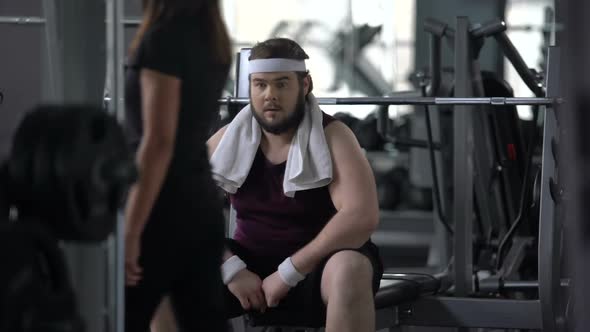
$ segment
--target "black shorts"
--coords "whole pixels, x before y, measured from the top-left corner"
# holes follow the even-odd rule
[[[299,324],[309,327],[319,327],[324,326],[326,319],[326,307],[321,296],[321,278],[325,264],[332,255],[339,251],[346,250],[356,251],[367,257],[373,266],[373,275],[372,286],[374,295],[378,290],[383,272],[383,268],[378,249],[372,242],[368,241],[358,249],[341,249],[329,255],[302,281],[295,286],[279,304],[276,308],[268,308],[264,315],[257,311],[248,312],[248,316],[256,321],[272,322],[274,320],[281,320],[285,313]],[[241,258],[246,264],[250,271],[259,275],[262,280],[276,271],[278,266],[285,259],[271,256],[254,256],[248,250],[232,239],[227,239],[226,244],[230,251]],[[226,310],[229,318],[237,317],[246,313],[237,298],[225,286],[225,296]]]

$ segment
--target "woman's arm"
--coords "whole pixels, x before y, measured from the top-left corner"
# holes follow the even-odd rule
[[[136,158],[139,171],[139,178],[135,185],[131,188],[125,213],[126,219],[126,234],[140,236],[142,232],[155,200],[159,193],[173,155],[180,103],[181,80],[174,76],[148,69],[142,69],[140,75],[142,102],[143,135]]]

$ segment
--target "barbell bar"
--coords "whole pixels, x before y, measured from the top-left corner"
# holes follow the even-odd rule
[[[562,98],[515,97],[481,97],[467,98],[445,97],[412,97],[408,98],[404,97],[340,97],[333,98],[329,96],[324,98],[316,98],[319,105],[490,105],[494,106],[517,105],[543,105],[548,106],[562,103]],[[248,98],[237,98],[230,97],[218,99],[218,102],[223,105],[238,104],[247,104],[250,102]]]

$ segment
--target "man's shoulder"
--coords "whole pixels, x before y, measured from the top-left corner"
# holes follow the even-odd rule
[[[324,131],[328,147],[332,155],[333,161],[339,160],[343,157],[346,159],[358,151],[362,151],[355,135],[347,125],[340,121],[334,121],[325,127]]]
[[[354,137],[353,133],[348,126],[347,126],[342,122],[334,118],[333,117],[334,120],[328,123],[324,128],[325,136],[328,141],[332,139],[337,138],[344,136],[348,136],[352,135]]]
[[[322,124],[323,128],[327,127],[330,124],[335,121],[337,121],[337,119],[331,115],[323,111],[321,111],[322,113]]]

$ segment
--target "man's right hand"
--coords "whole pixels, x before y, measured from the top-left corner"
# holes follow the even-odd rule
[[[262,312],[266,310],[267,306],[264,294],[262,288],[262,281],[259,276],[253,273],[247,269],[243,269],[234,276],[227,286],[231,293],[236,296],[245,310],[258,310]]]

